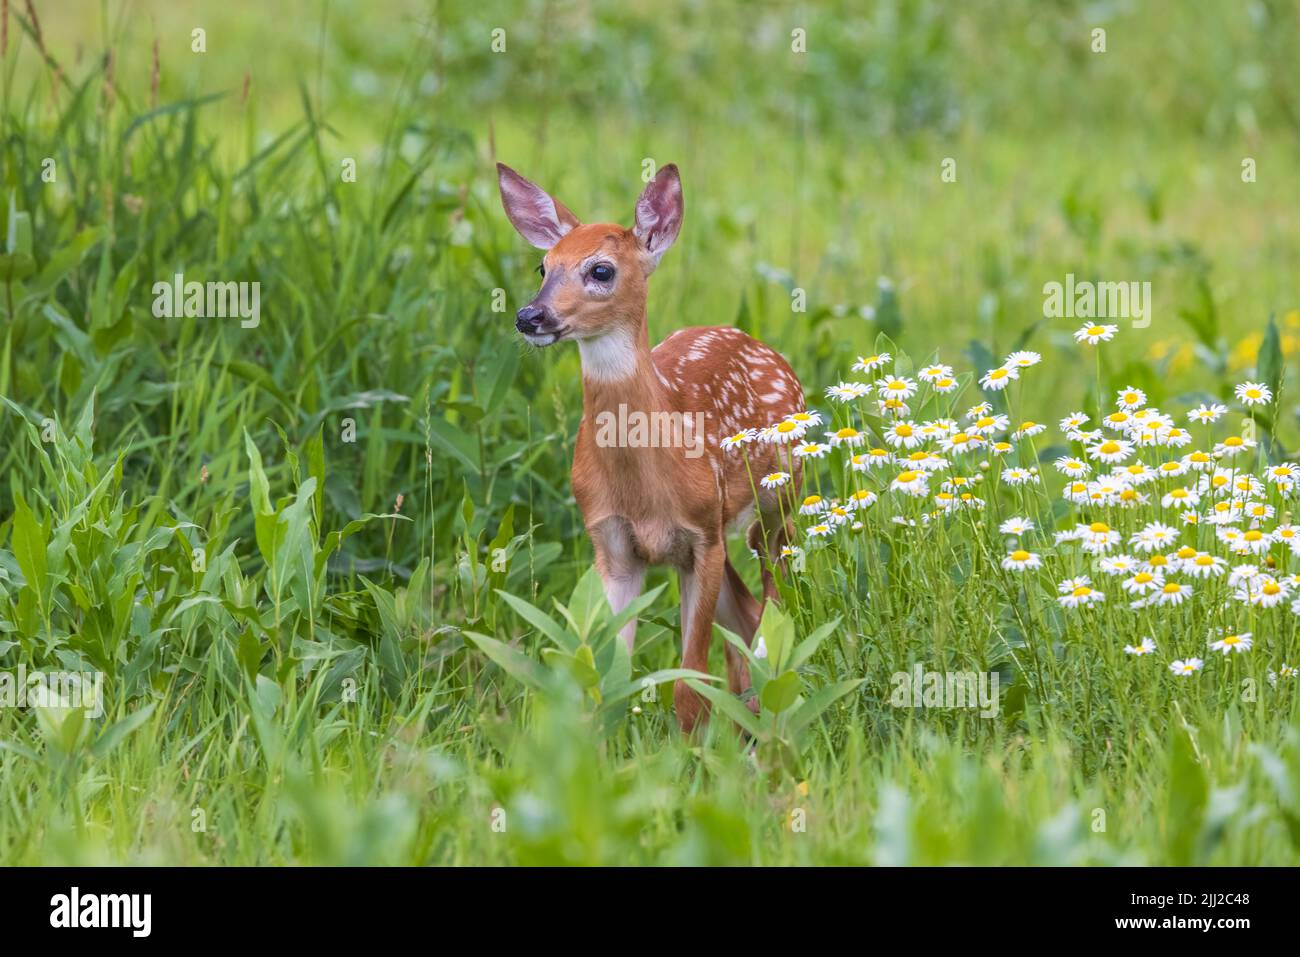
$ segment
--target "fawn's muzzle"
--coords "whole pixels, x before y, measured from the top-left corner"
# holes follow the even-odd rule
[[[529,303],[517,312],[516,327],[519,332],[527,334],[537,334],[546,316],[545,308],[534,303]]]

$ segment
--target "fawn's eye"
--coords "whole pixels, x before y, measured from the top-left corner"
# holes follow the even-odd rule
[[[544,278],[546,273],[544,262],[538,264],[537,271],[540,276]]]
[[[604,263],[599,263],[592,268],[590,274],[591,278],[598,282],[607,283],[613,279],[615,272],[613,267]]]

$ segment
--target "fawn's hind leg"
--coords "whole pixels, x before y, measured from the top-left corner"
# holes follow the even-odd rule
[[[716,619],[719,624],[741,637],[747,645],[751,645],[762,613],[762,603],[754,597],[733,565],[727,559],[724,569],[724,579],[720,590],[716,613]],[[729,689],[734,694],[742,694],[752,687],[747,661],[742,653],[728,642],[725,646],[725,651]],[[757,699],[751,699],[749,703],[751,710],[757,711]]]

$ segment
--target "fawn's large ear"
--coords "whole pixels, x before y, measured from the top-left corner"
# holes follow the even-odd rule
[[[581,224],[572,212],[535,184],[503,164],[498,163],[499,184],[503,207],[513,226],[528,242],[539,249],[548,250],[573,228]]]
[[[650,260],[652,269],[656,266],[663,253],[673,244],[681,228],[683,212],[683,197],[678,170],[674,163],[662,167],[653,179],[648,183],[636,204],[634,234]]]

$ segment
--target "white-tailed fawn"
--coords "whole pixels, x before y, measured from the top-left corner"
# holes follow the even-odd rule
[[[762,564],[764,598],[778,597],[772,570],[792,532],[777,501],[780,490],[758,486],[760,476],[785,468],[798,489],[798,466],[778,461],[779,443],[756,442],[745,446],[745,455],[720,448],[718,439],[749,429],[760,430],[804,409],[804,393],[797,378],[781,354],[733,327],[708,326],[679,329],[651,350],[647,330],[647,284],[660,259],[677,237],[683,221],[683,196],[677,167],[665,165],[641,192],[632,229],[608,223],[583,224],[558,200],[508,167],[497,164],[504,212],[523,238],[544,252],[539,292],[517,314],[516,327],[526,341],[542,348],[567,339],[577,342],[582,366],[583,411],[570,478],[609,602],[616,614],[640,594],[648,565],[670,565],[679,571],[683,667],[706,672],[714,620],[752,643],[763,608],[727,558],[726,531],[750,522],[747,539]],[[648,441],[634,430],[612,442],[601,430],[612,421],[626,421],[637,412],[643,422],[686,422],[679,442]],[[676,714],[682,730],[690,732],[707,713],[707,701],[680,680],[673,689]],[[729,645],[725,648],[730,691],[741,695],[751,686],[745,657]],[[631,620],[621,633],[631,652],[637,623]],[[703,439],[691,433],[690,423],[703,423]]]

